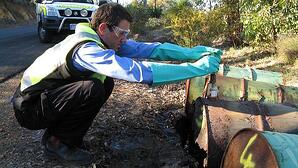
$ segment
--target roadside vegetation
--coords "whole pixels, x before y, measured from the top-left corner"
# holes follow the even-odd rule
[[[298,0],[269,0],[265,1],[251,0],[134,0],[126,6],[134,18],[134,23],[132,27],[132,38],[142,41],[152,40],[155,41],[176,43],[183,46],[190,47],[198,45],[205,45],[223,49],[224,50],[223,63],[231,65],[243,67],[248,66],[255,68],[279,72],[283,73],[286,83],[290,85],[298,86]],[[34,7],[33,0],[0,0],[0,26],[5,27],[6,25],[23,23],[34,20]]]
[[[249,0],[151,0],[134,0],[131,4],[127,5],[128,10],[133,14],[135,21],[132,30],[133,34],[138,34],[132,37],[141,40],[155,40],[163,42],[171,42],[188,47],[192,47],[198,45],[206,45],[224,49],[223,62],[227,64],[242,67],[249,66],[255,68],[283,73],[285,79],[287,84],[297,86],[298,76],[298,4],[297,0],[271,0],[267,1]]]

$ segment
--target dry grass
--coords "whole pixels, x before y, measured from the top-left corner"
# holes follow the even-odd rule
[[[278,40],[276,44],[277,52],[278,59],[288,64],[295,64],[296,60],[298,60],[298,35],[294,35],[290,36],[287,36],[282,38]]]

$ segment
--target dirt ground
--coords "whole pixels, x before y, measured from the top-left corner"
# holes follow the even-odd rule
[[[118,168],[133,167],[164,167],[162,168],[198,167],[197,161],[187,153],[187,150],[181,147],[180,139],[174,128],[174,124],[184,111],[185,87],[183,83],[151,88],[145,85],[116,80],[114,90],[110,98],[100,111],[97,116],[91,128],[88,132],[84,140],[88,149],[95,157],[95,161],[92,165],[84,167],[114,167]],[[0,167],[6,167],[10,168],[21,167],[53,167],[58,168],[67,166],[62,164],[56,160],[51,160],[44,158],[42,144],[41,146],[40,141],[43,131],[31,131],[20,127],[14,117],[12,107],[9,101],[14,89],[19,84],[20,74],[4,83],[0,84],[0,106],[1,110],[0,117]]]

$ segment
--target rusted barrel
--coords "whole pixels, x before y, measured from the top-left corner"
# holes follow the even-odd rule
[[[298,135],[282,133],[273,132],[265,131],[263,132],[251,129],[243,129],[236,134],[229,143],[227,148],[224,154],[221,165],[222,168],[238,168],[242,167],[249,168],[291,168],[298,167]]]
[[[196,144],[207,153],[204,163],[204,167],[212,167],[219,168],[221,160],[228,143],[235,134],[240,130],[246,128],[253,128],[262,131],[273,131],[298,134],[298,123],[297,125],[298,112],[298,108],[280,104],[270,104],[260,103],[253,101],[242,101],[212,100],[200,98],[195,102],[192,118],[192,137]]]

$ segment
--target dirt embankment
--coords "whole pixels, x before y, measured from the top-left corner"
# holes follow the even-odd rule
[[[33,3],[29,0],[1,0],[0,3],[0,27],[5,27],[18,24],[23,24],[29,22],[33,22],[35,19],[35,8]]]

